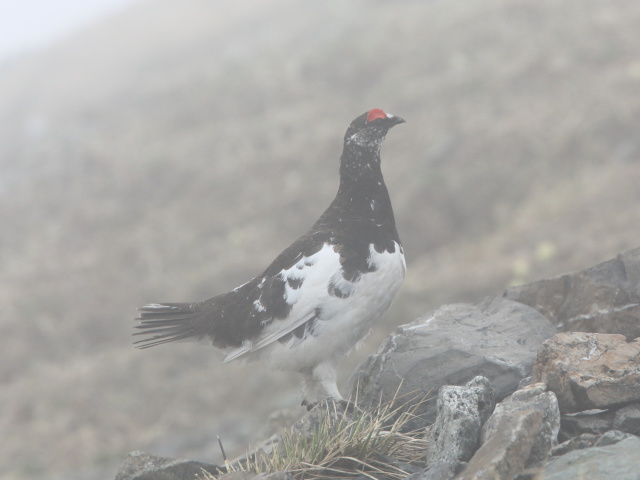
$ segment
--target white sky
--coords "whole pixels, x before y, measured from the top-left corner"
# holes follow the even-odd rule
[[[118,11],[137,0],[0,0],[0,62],[13,56],[44,46],[88,25],[99,18]]]

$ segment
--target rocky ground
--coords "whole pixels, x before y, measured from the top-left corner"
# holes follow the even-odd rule
[[[477,305],[463,304],[445,305],[401,327],[384,341],[378,350],[358,367],[351,378],[350,393],[362,410],[374,408],[378,403],[397,400],[399,392],[405,406],[407,398],[421,399],[432,394],[430,400],[420,402],[411,429],[420,431],[427,442],[421,463],[402,467],[409,480],[492,480],[639,479],[640,425],[640,248],[622,253],[614,259],[579,272],[507,289],[502,296],[488,298]],[[227,480],[303,478],[301,474],[234,472],[226,474],[214,465],[156,457],[136,451],[126,459],[115,480],[191,480],[202,468]],[[370,478],[392,478],[369,472]],[[307,417],[318,416],[317,407]]]

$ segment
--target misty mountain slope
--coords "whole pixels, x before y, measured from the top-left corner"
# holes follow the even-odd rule
[[[200,300],[247,280],[314,222],[336,193],[341,139],[350,120],[371,107],[381,107],[408,120],[388,137],[382,153],[383,167],[409,263],[407,280],[386,321],[350,363],[364,356],[384,334],[431,306],[450,301],[472,301],[516,281],[526,281],[586,266],[638,245],[640,87],[640,4],[634,2],[491,0],[480,2],[296,2],[289,0],[253,2],[147,1],[42,53],[0,66],[0,298],[4,307],[0,327],[4,339],[0,376],[3,382],[0,421],[13,441],[0,455],[0,474],[33,479],[79,467],[105,469],[116,463],[128,449],[143,448],[178,456],[213,455],[202,446],[218,433],[229,439],[228,450],[239,452],[259,427],[251,427],[276,405],[295,405],[287,378],[274,377],[282,397],[253,405],[267,375],[242,368],[226,370],[210,348],[183,345],[141,353],[130,349],[134,309],[145,302]],[[36,454],[41,466],[29,468]]]
[[[56,277],[64,269],[77,269],[76,277],[94,293],[101,283],[121,285],[125,301],[137,303],[129,294],[140,288],[171,298],[203,297],[252,276],[294,237],[305,230],[334,195],[341,135],[354,113],[376,104],[406,116],[410,123],[385,146],[385,169],[410,259],[467,234],[478,235],[496,228],[530,190],[570,176],[583,165],[606,163],[611,153],[632,159],[639,148],[635,140],[637,67],[630,40],[616,22],[633,25],[634,15],[620,19],[619,10],[594,3],[592,11],[577,5],[476,3],[451,9],[441,2],[403,2],[392,9],[379,5],[363,10],[363,4],[304,7],[285,1],[275,2],[266,23],[264,9],[225,12],[238,27],[220,21],[215,8],[195,0],[180,7],[165,2],[141,7],[87,34],[88,38],[51,52],[43,66],[28,62],[30,81],[4,101],[5,137],[2,142],[11,187],[4,193],[13,200],[2,215],[10,219],[4,259],[13,287],[39,289],[30,279],[42,277],[42,308],[61,318],[56,300],[73,288],[71,275]],[[102,338],[109,338],[111,311],[92,322]],[[33,224],[42,226],[38,238],[26,234]],[[271,248],[259,251],[252,247],[257,237]],[[129,276],[111,266],[130,266]],[[82,321],[65,315],[71,327]],[[229,255],[230,248],[241,248],[241,255]],[[291,28],[277,27],[292,17]],[[49,78],[42,86],[33,83],[43,77]]]

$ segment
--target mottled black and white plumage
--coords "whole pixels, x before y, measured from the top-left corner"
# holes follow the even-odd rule
[[[404,278],[406,266],[389,196],[381,172],[380,147],[389,129],[405,120],[376,108],[357,117],[347,129],[340,164],[340,184],[337,196],[311,229],[280,254],[263,273],[233,290],[202,302],[190,303],[157,303],[141,307],[137,335],[148,335],[136,343],[141,349],[178,340],[210,338],[215,346],[226,350],[225,362],[237,359],[260,360],[278,369],[299,372],[303,377],[303,404],[326,397],[341,398],[336,383],[336,367],[339,359],[365,337],[373,325],[388,309]]]

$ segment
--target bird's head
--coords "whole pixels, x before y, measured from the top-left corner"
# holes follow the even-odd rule
[[[352,121],[346,132],[344,140],[345,147],[358,148],[363,148],[369,150],[379,150],[381,144],[390,128],[394,126],[405,122],[405,120],[397,116],[385,113],[382,109],[373,109],[364,113]]]

